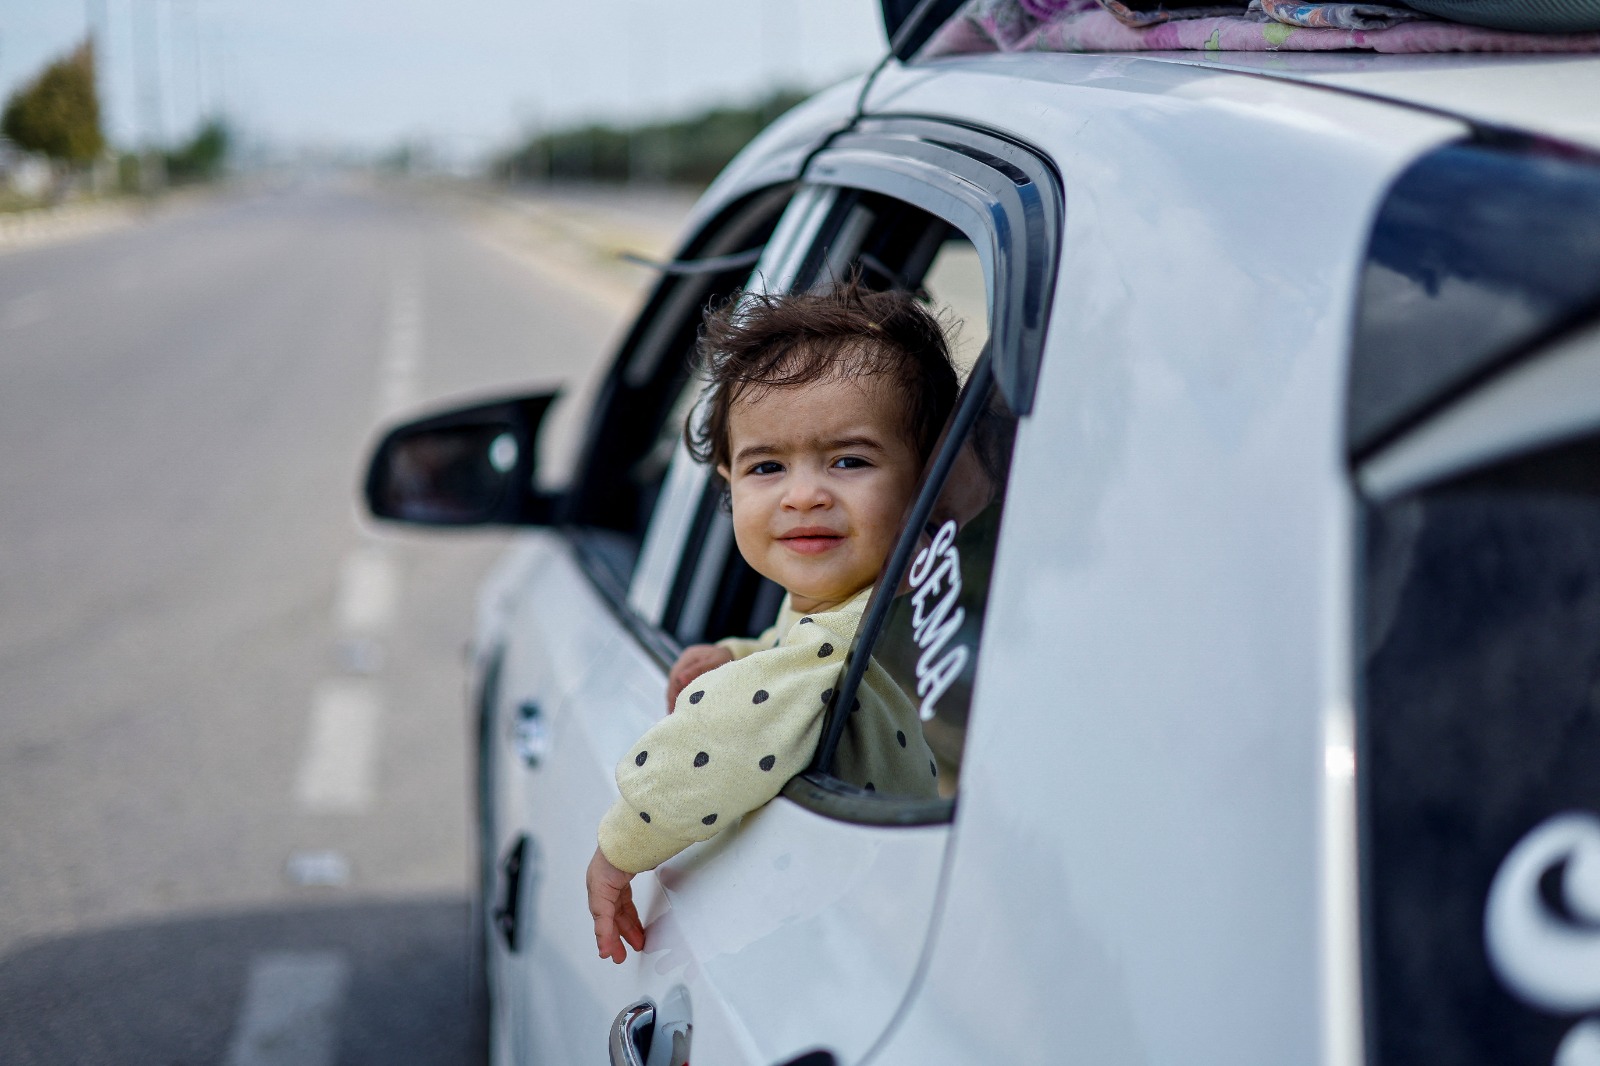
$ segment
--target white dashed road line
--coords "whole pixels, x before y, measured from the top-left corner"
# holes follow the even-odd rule
[[[422,323],[419,272],[414,268],[402,268],[392,279],[381,366],[377,412],[381,420],[390,420],[415,402],[422,343]]]
[[[302,809],[312,813],[361,813],[372,801],[382,702],[375,681],[357,676],[324,680],[314,691],[306,747],[296,781],[295,798]],[[399,575],[391,550],[385,545],[371,541],[352,550],[341,566],[333,611],[341,645],[354,665],[369,674],[382,659],[378,638],[393,626],[398,601]],[[391,419],[414,402],[422,353],[422,311],[420,265],[414,262],[397,268],[391,279],[379,376],[377,413],[381,419]]]
[[[385,546],[375,543],[362,546],[347,556],[341,568],[335,607],[336,622],[342,636],[348,638],[371,637],[386,630],[394,619],[398,596],[398,577],[393,558]]]
[[[332,1066],[338,1045],[338,1019],[350,981],[350,965],[343,953],[325,952],[267,952],[252,958],[244,998],[225,1060],[226,1066]]]
[[[296,799],[304,810],[320,813],[359,813],[369,806],[372,796],[377,733],[381,702],[371,681],[355,677],[324,680],[314,691],[307,749],[296,785]]]

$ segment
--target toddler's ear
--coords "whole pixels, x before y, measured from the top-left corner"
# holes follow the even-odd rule
[[[718,465],[715,469],[719,477],[726,483],[731,483],[730,470],[728,466],[724,465]]]

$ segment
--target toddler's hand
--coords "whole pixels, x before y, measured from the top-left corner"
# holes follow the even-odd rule
[[[668,714],[672,713],[677,698],[684,688],[699,676],[733,660],[733,654],[725,648],[710,644],[698,644],[690,646],[683,651],[669,672],[666,699]]]
[[[597,848],[586,873],[588,905],[592,916],[600,956],[620,965],[628,955],[624,941],[636,951],[643,951],[645,941],[644,930],[632,898],[631,887],[632,875],[615,867],[606,858],[601,850]]]

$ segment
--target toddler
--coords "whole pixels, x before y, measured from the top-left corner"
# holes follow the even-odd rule
[[[726,481],[737,548],[752,568],[787,591],[776,624],[758,637],[689,647],[668,674],[668,715],[632,746],[615,773],[621,796],[601,821],[598,846],[587,873],[589,904],[601,957],[623,962],[627,944],[642,951],[645,934],[631,896],[631,877],[710,837],[778,794],[787,780],[810,764],[844,656],[912,497],[920,474],[953,405],[958,387],[941,327],[931,314],[905,292],[873,293],[852,282],[818,294],[748,295],[707,318],[699,349],[712,389],[703,426],[684,430],[692,453]]]

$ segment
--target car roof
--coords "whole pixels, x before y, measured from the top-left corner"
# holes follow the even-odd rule
[[[1457,116],[1478,124],[1516,129],[1600,150],[1600,55],[1382,55],[1366,53],[1219,53],[1203,59],[1192,53],[1158,53],[1161,59],[1317,84]]]
[[[1122,69],[1143,63],[1199,68],[1298,83],[1390,102],[1484,126],[1515,130],[1566,142],[1600,152],[1600,55],[1386,55],[1367,52],[1218,52],[1028,53],[947,56],[904,64],[890,63],[901,75],[887,80],[900,86],[920,75],[958,69],[1006,77],[1017,82],[1016,106],[1024,108],[1030,91],[1047,95],[1064,79],[1101,76],[1093,70],[1114,59]],[[738,195],[762,186],[796,178],[809,153],[852,120],[866,80],[863,75],[822,91],[775,122],[733,161],[698,204],[691,219],[690,233]],[[990,122],[1004,129],[1004,115],[990,114]],[[1065,70],[1091,64],[1068,77]]]
[[[1326,87],[1461,118],[1478,125],[1515,129],[1600,151],[1600,55],[1524,55],[1504,54],[1442,55],[1388,55],[1365,52],[1182,52],[1106,53],[1102,56],[1229,71]],[[933,69],[946,64],[1007,74],[1022,81],[1053,82],[1051,64],[1068,64],[1083,53],[1017,53],[943,58],[912,65]]]

